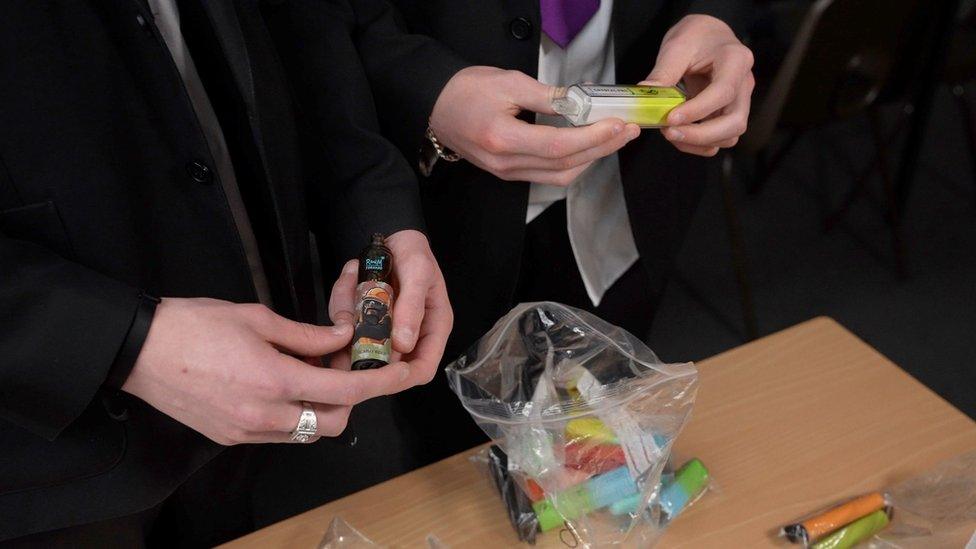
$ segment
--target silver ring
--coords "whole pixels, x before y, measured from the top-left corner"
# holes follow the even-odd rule
[[[314,409],[308,402],[302,401],[303,408],[296,428],[290,433],[292,442],[307,443],[316,435],[317,427],[317,417]]]

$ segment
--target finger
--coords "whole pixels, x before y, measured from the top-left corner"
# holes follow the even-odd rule
[[[744,59],[739,59],[734,56],[726,55],[714,63],[711,82],[699,94],[675,108],[668,114],[668,123],[672,126],[691,123],[701,120],[733,103],[739,96],[743,80],[748,73],[749,68]]]
[[[721,142],[740,136],[745,130],[745,122],[738,115],[730,114],[723,115],[699,124],[695,124],[671,127],[664,129],[663,133],[670,142],[679,142],[690,145],[707,146],[716,146]]]
[[[316,369],[297,360],[287,362],[291,367],[281,369],[287,378],[288,396],[290,400],[304,400],[324,404],[352,406],[369,399],[398,392],[410,387],[406,380],[410,374],[408,365],[401,362],[370,370],[350,371],[334,369]]]
[[[319,421],[317,432],[318,435],[329,437],[338,437],[345,431],[348,426],[349,418],[352,410],[352,406],[332,406],[317,404],[313,404],[316,410]]]
[[[691,124],[679,126],[673,126],[664,130],[665,137],[672,142],[681,142],[692,145],[707,146],[732,146],[721,144],[735,140],[746,131],[751,101],[751,95],[752,87],[750,82],[745,82],[733,103],[727,107],[721,115],[697,124]]]
[[[719,147],[712,147],[692,145],[681,143],[672,143],[676,148],[681,151],[689,154],[693,154],[698,156],[709,157],[715,156],[718,153]]]
[[[729,148],[733,147],[738,143],[739,139],[738,136],[733,138],[715,143],[714,145],[720,148]]]
[[[329,355],[328,360],[328,368],[348,371],[351,370],[351,350],[343,350]]]
[[[553,159],[563,158],[598,146],[624,133],[626,126],[622,120],[614,118],[602,120],[591,125],[580,127],[556,127],[528,123],[511,117],[506,121],[498,131],[502,145],[501,154],[523,154]]]
[[[424,322],[421,328],[421,336],[413,352],[407,356],[410,372],[407,382],[413,385],[425,384],[432,380],[443,357],[445,347],[453,326],[453,313],[442,277],[438,277],[438,281],[428,294]]]
[[[681,80],[692,64],[697,53],[695,49],[673,44],[668,44],[662,46],[652,70],[645,80],[639,84],[643,85],[664,86],[674,86]]]
[[[281,435],[293,432],[297,427],[304,410],[303,406],[297,402],[277,402],[275,403],[264,403],[260,407],[252,406],[240,406],[235,412],[235,426],[244,433],[239,442],[273,442],[280,441],[267,435],[274,433]],[[317,420],[319,414],[315,413]]]
[[[395,268],[400,294],[394,304],[392,337],[394,350],[404,353],[408,353],[414,348],[424,315],[426,297],[431,285],[430,280],[434,270],[429,257],[418,254],[397,262]]]
[[[356,288],[358,277],[358,260],[354,259],[347,262],[333,286],[330,296],[328,309],[330,318],[334,324],[338,325],[344,323],[351,325],[354,323],[355,315]]]
[[[326,405],[310,402],[316,416],[316,433],[305,443],[312,443],[323,437],[335,437],[341,435],[347,427],[352,408],[348,406],[340,406]],[[282,409],[287,411],[284,415],[291,414],[290,424],[286,418],[282,422],[283,428],[277,428],[273,430],[252,433],[247,436],[247,442],[274,442],[301,443],[292,439],[292,434],[297,428],[299,420],[304,409],[300,403],[292,403]]]
[[[534,78],[517,71],[512,71],[509,93],[510,101],[522,110],[527,110],[544,114],[556,114],[551,105],[552,100],[558,88],[543,84]]]
[[[568,170],[536,170],[532,169],[524,170],[514,170],[506,174],[505,179],[512,181],[524,181],[559,186],[568,186],[584,171],[593,163],[591,162]]]
[[[255,306],[247,305],[247,307],[255,307],[248,318],[251,327],[267,341],[273,344],[278,348],[299,356],[321,356],[341,349],[350,343],[353,331],[351,324],[346,323],[327,327],[294,321],[278,315],[263,306]]]
[[[640,135],[641,129],[635,124],[627,124],[625,131],[602,143],[595,147],[558,159],[552,159],[529,155],[511,155],[502,157],[503,171],[524,170],[530,169],[555,171],[571,169],[582,165],[586,165],[615,152]]]

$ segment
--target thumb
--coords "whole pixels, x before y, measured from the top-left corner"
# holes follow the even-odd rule
[[[315,357],[335,352],[347,346],[351,341],[353,333],[352,325],[348,323],[342,323],[328,327],[298,322],[273,314],[265,319],[256,326],[257,330],[266,340],[282,350],[298,356]]]
[[[645,80],[639,84],[643,85],[664,86],[674,86],[680,81],[693,62],[694,54],[690,48],[670,47],[662,47],[654,67]]]
[[[543,84],[537,80],[523,73],[519,72],[514,78],[509,92],[511,101],[521,109],[543,114],[556,114],[551,105],[552,100],[557,89],[556,87]]]

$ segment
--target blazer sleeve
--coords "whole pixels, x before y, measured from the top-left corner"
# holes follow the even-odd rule
[[[460,70],[472,64],[430,36],[410,33],[401,15],[388,0],[347,0],[355,17],[354,40],[368,78],[373,88],[384,132],[394,140],[412,163],[416,163],[431,112],[444,86]]]
[[[368,242],[370,233],[390,234],[405,229],[425,230],[416,176],[396,146],[382,135],[372,92],[354,43],[355,15],[345,2],[314,0],[294,0],[265,11],[267,23],[297,97],[303,126],[306,163],[313,182],[311,221],[320,237],[328,238],[337,260],[343,261],[356,256]]]
[[[114,369],[117,384],[121,384],[131,368],[145,339],[155,304],[136,289],[72,262],[38,244],[13,238],[0,231],[0,419],[52,440],[84,411]]]

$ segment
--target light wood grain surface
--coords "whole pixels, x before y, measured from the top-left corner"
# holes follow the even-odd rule
[[[698,456],[710,470],[717,486],[670,526],[659,547],[755,547],[783,545],[772,533],[782,524],[842,497],[879,489],[920,472],[942,460],[976,448],[976,424],[831,319],[818,318],[698,363],[701,383],[691,421],[675,445],[680,456]],[[237,548],[315,548],[334,517],[341,517],[379,544],[394,547],[426,547],[425,538],[431,533],[451,547],[513,547],[519,545],[497,494],[468,460],[469,453],[455,456],[265,528],[228,545]],[[537,547],[566,547],[550,532],[539,539]]]

